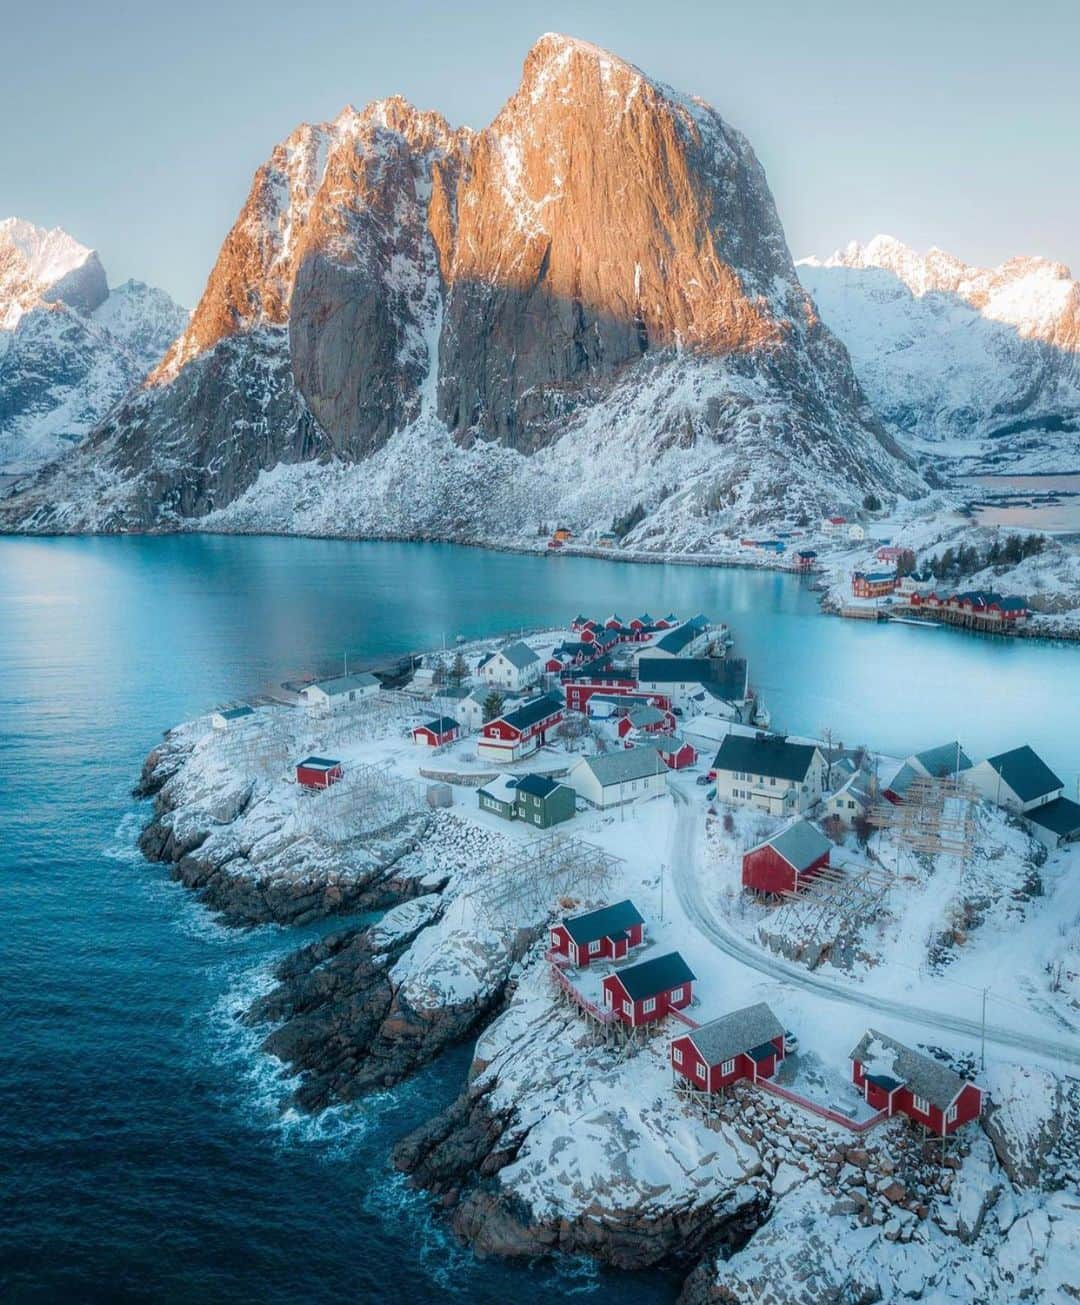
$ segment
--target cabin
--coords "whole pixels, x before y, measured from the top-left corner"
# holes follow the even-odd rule
[[[796,571],[808,572],[812,570],[816,562],[818,554],[815,550],[807,549],[803,549],[798,551],[795,555],[794,563]]]
[[[571,530],[564,526],[558,526],[554,531],[551,538],[559,543],[564,543],[568,542],[573,538],[573,534]]]
[[[245,704],[213,712],[211,716],[212,727],[216,730],[225,730],[247,721],[255,715],[254,710],[249,706]]]
[[[624,714],[620,715],[616,731],[621,739],[633,733],[657,734],[674,728],[674,718],[671,713],[647,704],[645,705],[630,705]]]
[[[1080,840],[1080,804],[1064,797],[1060,797],[1045,804],[1029,810],[1023,818],[1028,830],[1050,850],[1055,850],[1062,845]]]
[[[959,779],[962,773],[971,771],[973,764],[957,740],[909,756],[885,787],[883,794],[886,799],[895,805],[904,801],[910,784],[917,779]]]
[[[567,785],[544,775],[528,774],[519,778],[516,785],[516,818],[543,830],[573,818],[576,812],[576,793]]]
[[[667,793],[667,766],[653,747],[636,747],[624,750],[584,757],[570,770],[566,782],[582,798],[596,808],[607,809],[628,802],[649,800]]]
[[[550,929],[550,954],[564,957],[577,967],[586,967],[594,960],[624,961],[632,948],[642,945],[644,937],[644,920],[632,902],[627,899],[620,902],[578,915],[564,918]]]
[[[665,1017],[669,1012],[685,1008],[692,1002],[692,986],[696,977],[679,953],[673,952],[628,967],[604,977],[602,987],[605,1007],[614,1011],[621,1022],[632,1027],[646,1025]]]
[[[514,762],[530,755],[546,742],[548,733],[562,721],[565,709],[561,699],[556,693],[548,693],[535,698],[483,725],[476,750],[481,759],[504,763]]]
[[[577,634],[587,628],[595,628],[597,624],[594,620],[580,614],[575,617],[571,623],[571,630]]]
[[[673,1072],[687,1080],[697,1092],[716,1092],[740,1080],[756,1081],[773,1076],[785,1056],[785,1031],[767,1003],[759,1003],[730,1013],[672,1039],[670,1054]]]
[[[888,1115],[902,1114],[942,1137],[949,1136],[965,1123],[978,1118],[982,1109],[982,1090],[934,1058],[913,1050],[876,1030],[868,1029],[851,1053],[851,1081],[872,1108],[886,1111]]]
[[[728,803],[753,807],[781,817],[805,812],[822,798],[827,764],[821,750],[813,743],[793,743],[783,736],[759,732],[752,736],[730,734],[724,738],[714,760],[712,775],[716,781],[717,798]]]
[[[654,748],[668,770],[681,770],[691,767],[696,763],[698,755],[697,750],[689,742],[677,735],[660,735],[647,741],[645,746]]]
[[[343,769],[339,760],[315,756],[309,756],[296,765],[296,779],[298,784],[307,789],[326,789],[343,778]]]
[[[829,866],[832,843],[816,827],[804,819],[794,821],[776,834],[744,853],[742,860],[742,883],[744,888],[753,893],[770,896],[795,893],[806,887],[817,872]]]
[[[471,692],[454,705],[455,717],[459,722],[463,734],[477,732],[482,726],[484,722],[484,704],[492,690],[478,689]]]
[[[864,599],[878,599],[892,594],[896,590],[897,580],[895,572],[871,572],[855,571],[852,575],[851,584],[853,597]]]
[[[460,739],[460,724],[456,719],[446,716],[440,716],[414,728],[411,732],[413,744],[430,747],[440,747]]]
[[[378,693],[381,687],[379,681],[368,672],[349,675],[343,675],[305,685],[299,692],[300,701],[305,706],[317,711],[326,712],[344,709]]]
[[[875,550],[874,559],[882,563],[896,565],[904,551],[903,547],[896,545],[882,545]]]
[[[478,667],[478,674],[486,687],[515,692],[519,692],[533,684],[540,677],[541,659],[526,643],[518,640],[495,652],[485,655]]]

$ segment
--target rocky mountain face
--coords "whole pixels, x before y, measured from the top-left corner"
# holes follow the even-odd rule
[[[823,261],[811,257],[798,263],[799,274],[828,324],[847,345],[860,380],[874,406],[897,436],[925,453],[964,458],[986,470],[1076,470],[1080,460],[1080,285],[1063,265],[1036,257],[1017,257],[993,269],[974,267],[936,248],[922,255],[889,236],[877,236],[864,246],[854,242]]]
[[[16,218],[0,222],[0,477],[26,474],[61,455],[93,428],[117,401],[144,377],[185,324],[188,316],[162,291],[132,280],[109,291],[104,268],[96,254],[59,229],[44,230]]]
[[[699,536],[857,503],[869,489],[887,495],[919,493],[922,482],[866,404],[843,347],[822,323],[795,272],[763,171],[745,139],[707,106],[660,85],[604,51],[561,36],[546,36],[528,54],[520,87],[484,131],[459,130],[395,97],[291,133],[260,169],[189,324],[142,388],[109,415],[83,450],[4,507],[7,522],[18,528],[98,529],[172,526],[206,520],[217,528],[261,528],[501,539],[532,534],[553,511],[587,532],[640,505],[647,519],[691,522]]]

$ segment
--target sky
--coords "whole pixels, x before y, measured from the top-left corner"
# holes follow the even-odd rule
[[[459,124],[483,127],[515,88],[528,47],[545,31],[562,31],[607,47],[660,80],[707,100],[747,135],[764,165],[795,257],[823,253],[883,230],[922,250],[935,244],[975,263],[997,263],[1018,253],[1043,254],[1080,269],[1080,79],[1076,75],[1080,6],[1075,0],[912,1],[885,5],[866,0],[649,1],[443,4],[410,0],[352,4],[307,0],[169,0],[0,2],[3,74],[0,78],[0,216],[16,215],[46,226],[59,225],[100,253],[113,284],[132,276],[163,286],[186,306],[193,306],[260,162],[299,122],[332,119],[342,107],[396,93]]]

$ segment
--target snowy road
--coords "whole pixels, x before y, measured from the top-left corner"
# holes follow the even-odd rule
[[[962,1033],[978,1040],[982,1031],[980,1021],[890,999],[864,989],[849,986],[814,974],[750,943],[730,928],[707,903],[701,886],[699,846],[703,830],[699,807],[675,781],[669,785],[675,801],[676,813],[670,848],[672,875],[676,894],[686,915],[705,937],[733,959],[771,978],[825,998],[893,1016],[947,1032]],[[1014,1050],[1034,1052],[1080,1067],[1080,1040],[1059,1041],[987,1023],[985,1034],[987,1042]]]

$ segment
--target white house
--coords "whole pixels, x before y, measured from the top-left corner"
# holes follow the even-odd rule
[[[484,703],[490,691],[481,689],[472,692],[455,705],[456,716],[462,728],[463,733],[474,733],[478,731],[484,722]]]
[[[1038,756],[1029,746],[1024,745],[978,762],[964,777],[988,801],[1019,814],[1025,814],[1061,797],[1064,789],[1064,783]]]
[[[876,783],[863,770],[857,770],[848,776],[838,789],[823,799],[821,818],[837,817],[844,826],[851,827],[858,818],[865,818],[867,814],[877,803]],[[834,781],[837,768],[834,764]]]
[[[535,683],[539,678],[542,664],[538,655],[523,641],[518,640],[497,651],[482,658],[478,667],[478,673],[483,683],[489,687],[518,692]]]
[[[212,727],[217,730],[224,730],[244,723],[254,716],[254,711],[250,706],[243,704],[231,708],[215,711],[211,716]]]
[[[370,697],[379,692],[381,683],[370,673],[359,673],[331,678],[304,686],[299,693],[300,700],[306,707],[319,711],[329,711],[340,710]]]
[[[654,747],[639,747],[582,758],[570,771],[565,781],[578,795],[596,807],[605,808],[664,795],[667,791],[668,769]]]
[[[751,737],[730,734],[723,740],[714,763],[717,798],[730,804],[750,806],[781,817],[806,812],[822,798],[827,766],[821,750],[814,744],[793,743],[780,736],[758,733]]]
[[[854,523],[848,526],[847,535],[849,540],[855,542],[861,542],[865,540],[865,530],[863,526],[857,523]]]

